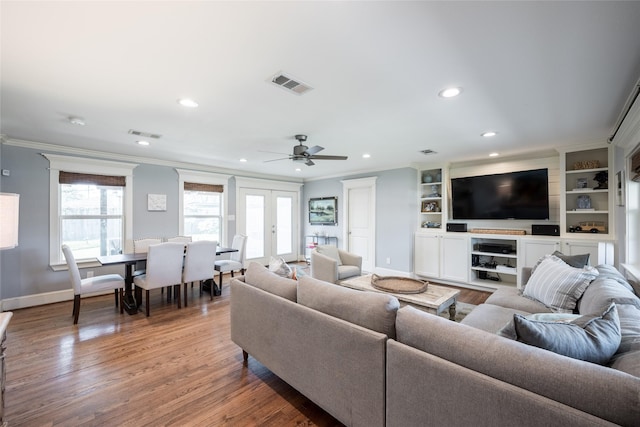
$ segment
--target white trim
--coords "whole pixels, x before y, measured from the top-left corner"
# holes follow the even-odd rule
[[[64,262],[64,259],[58,257],[61,245],[59,222],[59,205],[60,201],[59,188],[59,171],[108,175],[117,176],[125,176],[124,203],[124,252],[128,253],[133,251],[132,231],[133,205],[133,170],[139,164],[108,161],[88,158],[65,156],[47,153],[40,153],[50,161],[50,187],[49,191],[50,197],[50,207],[49,218],[50,222],[49,249],[50,258],[49,263],[52,268]]]
[[[214,185],[223,185],[222,203],[223,207],[222,218],[222,231],[221,240],[225,241],[228,231],[228,218],[229,214],[228,197],[228,181],[232,176],[230,175],[182,169],[175,169],[179,176],[179,187],[178,191],[179,199],[179,205],[178,209],[179,219],[179,235],[184,235],[184,213],[183,208],[184,200],[184,182],[191,182]],[[222,245],[222,241],[217,243]]]
[[[12,298],[5,299],[0,302],[2,305],[3,310],[13,310],[60,302],[71,301],[74,299],[74,293],[73,289],[67,289],[65,290],[55,291]],[[83,294],[82,298],[109,294],[113,295],[113,290]],[[71,312],[71,307],[69,309]]]
[[[236,177],[236,189],[240,188],[263,189],[269,190],[292,191],[299,191],[303,185],[303,183],[293,182],[289,182],[272,180],[256,179],[252,178]]]

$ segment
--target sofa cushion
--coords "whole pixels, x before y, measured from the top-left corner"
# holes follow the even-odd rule
[[[614,369],[627,373],[636,377],[640,378],[640,350],[633,351],[627,352],[626,353],[614,356],[609,366]]]
[[[328,257],[338,262],[338,266],[342,265],[342,262],[339,253],[338,249],[336,246],[328,245],[319,245],[321,246],[317,246],[315,250],[319,253]]]
[[[338,280],[342,280],[356,276],[360,276],[361,271],[359,267],[358,266],[348,265],[340,265],[338,268]]]
[[[523,292],[515,287],[504,287],[497,290],[486,299],[485,303],[513,309],[528,313],[534,313],[551,312],[551,309],[550,309],[540,302],[523,296]]]
[[[611,304],[602,315],[585,315],[569,322],[547,321],[533,320],[518,314],[514,314],[514,325],[518,341],[577,359],[600,364],[606,364],[617,351],[621,341],[620,326],[617,311],[615,304]]]
[[[581,269],[575,268],[570,266],[554,255],[546,255],[533,272],[523,292],[524,296],[537,300],[549,307],[554,311],[561,312],[572,312],[576,305],[576,303],[585,290],[598,274],[598,270],[591,267],[585,267]]]
[[[245,281],[246,283],[270,293],[274,294],[287,299],[296,303],[297,293],[297,281],[288,278],[281,277],[267,269],[267,268],[256,262],[251,262],[245,272]]]
[[[384,334],[391,338],[396,337],[395,326],[396,314],[399,307],[399,302],[395,296],[379,293],[353,290],[306,276],[299,279],[297,299],[298,303],[332,316]]]
[[[555,251],[551,254],[559,258],[563,261],[570,266],[577,268],[582,268],[588,265],[589,261],[590,254],[566,255],[559,251]]]
[[[525,315],[530,314],[525,311],[516,310],[491,304],[481,304],[472,310],[460,323],[495,334],[499,332],[508,322],[512,321],[514,312]]]

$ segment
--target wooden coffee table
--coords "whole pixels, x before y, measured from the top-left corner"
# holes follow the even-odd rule
[[[403,294],[387,292],[376,289],[371,284],[371,275],[365,275],[337,282],[339,285],[358,290],[390,294],[396,297],[400,302],[402,306],[408,304],[433,314],[438,315],[448,308],[450,320],[455,320],[456,310],[456,300],[461,291],[441,286],[435,285],[430,282],[425,292],[417,294]]]

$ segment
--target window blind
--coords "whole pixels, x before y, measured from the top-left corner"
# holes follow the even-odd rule
[[[198,183],[184,182],[184,191],[197,191],[210,192],[223,193],[223,185],[219,185],[207,184]]]
[[[126,177],[122,176],[94,175],[95,174],[76,173],[61,171],[59,173],[59,184],[92,184],[102,186],[111,186],[126,187]]]

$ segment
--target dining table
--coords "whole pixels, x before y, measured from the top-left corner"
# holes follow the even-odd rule
[[[123,309],[129,314],[136,314],[141,301],[140,295],[136,298],[133,291],[133,282],[135,266],[139,262],[146,261],[148,253],[128,253],[126,254],[102,255],[96,258],[103,266],[122,264],[125,266],[125,290],[122,302]],[[217,247],[216,251],[216,255],[228,253],[237,252],[237,249],[224,247]],[[213,259],[212,261],[212,270],[213,268]],[[212,273],[212,281],[214,279]]]

